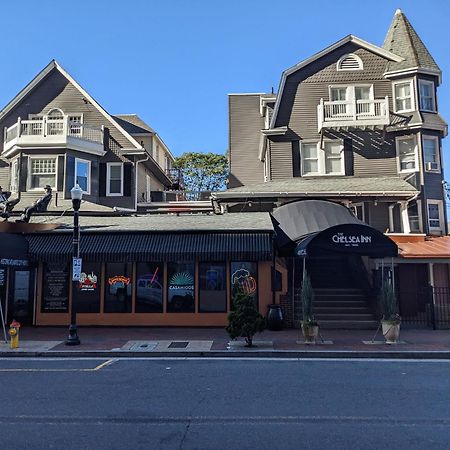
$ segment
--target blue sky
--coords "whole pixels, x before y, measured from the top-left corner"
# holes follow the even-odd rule
[[[223,1],[201,0],[94,0],[69,3],[46,0],[21,1],[1,4],[3,62],[0,74],[0,102],[1,108],[44,67],[54,58],[98,101],[111,113],[137,113],[158,131],[175,155],[188,151],[204,151],[225,152],[228,144],[227,94],[235,92],[270,92],[272,86],[277,91],[282,71],[347,35],[352,34],[381,46],[396,9],[401,7],[443,71],[443,84],[439,89],[439,106],[442,115],[450,121],[450,87],[446,80],[450,73],[448,50],[450,19],[450,2],[445,0],[411,1],[371,1],[229,0]]]

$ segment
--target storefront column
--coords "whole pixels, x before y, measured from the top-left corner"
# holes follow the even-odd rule
[[[408,202],[403,201],[401,202],[400,203],[401,219],[402,227],[402,232],[408,234],[411,232],[410,227],[408,213]]]
[[[428,263],[428,267],[429,283],[432,289],[431,288],[432,296],[432,300],[433,304],[435,304],[434,291],[434,283],[435,285],[434,278],[434,263]]]

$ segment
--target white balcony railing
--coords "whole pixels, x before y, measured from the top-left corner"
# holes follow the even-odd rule
[[[23,120],[19,119],[15,124],[5,130],[4,141],[4,151],[6,151],[15,145],[19,146],[48,145],[54,145],[67,144],[68,138],[83,141],[98,147],[103,147],[103,143],[104,133],[103,128],[97,128],[77,122],[73,122],[69,120],[68,115],[61,119],[52,119],[45,117],[41,119]]]
[[[322,98],[317,108],[318,114],[318,127],[319,133],[323,127],[335,128],[336,127],[361,127],[381,125],[385,125],[389,124],[389,101],[387,96],[383,99],[367,100],[339,101],[324,101]]]

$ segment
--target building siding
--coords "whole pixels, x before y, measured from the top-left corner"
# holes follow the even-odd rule
[[[246,95],[229,95],[229,159],[230,165],[229,188],[260,182],[264,182],[264,170],[263,163],[259,160],[258,156],[260,140],[261,135],[260,130],[264,128],[264,120],[260,114],[260,94],[250,94]]]

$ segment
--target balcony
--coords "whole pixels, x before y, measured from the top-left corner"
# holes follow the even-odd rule
[[[318,130],[320,133],[323,128],[347,128],[351,127],[368,128],[374,128],[378,126],[389,125],[389,101],[387,96],[383,99],[360,100],[344,101],[325,101],[321,98],[320,103],[317,107],[318,117]]]
[[[68,115],[60,119],[53,119],[46,117],[41,119],[25,120],[18,119],[16,123],[9,128],[5,128],[4,141],[4,146],[2,156],[7,156],[12,153],[17,149],[42,148],[67,148],[93,154],[100,155],[105,154],[103,142],[104,134],[103,128],[96,128],[77,122],[70,121]]]

